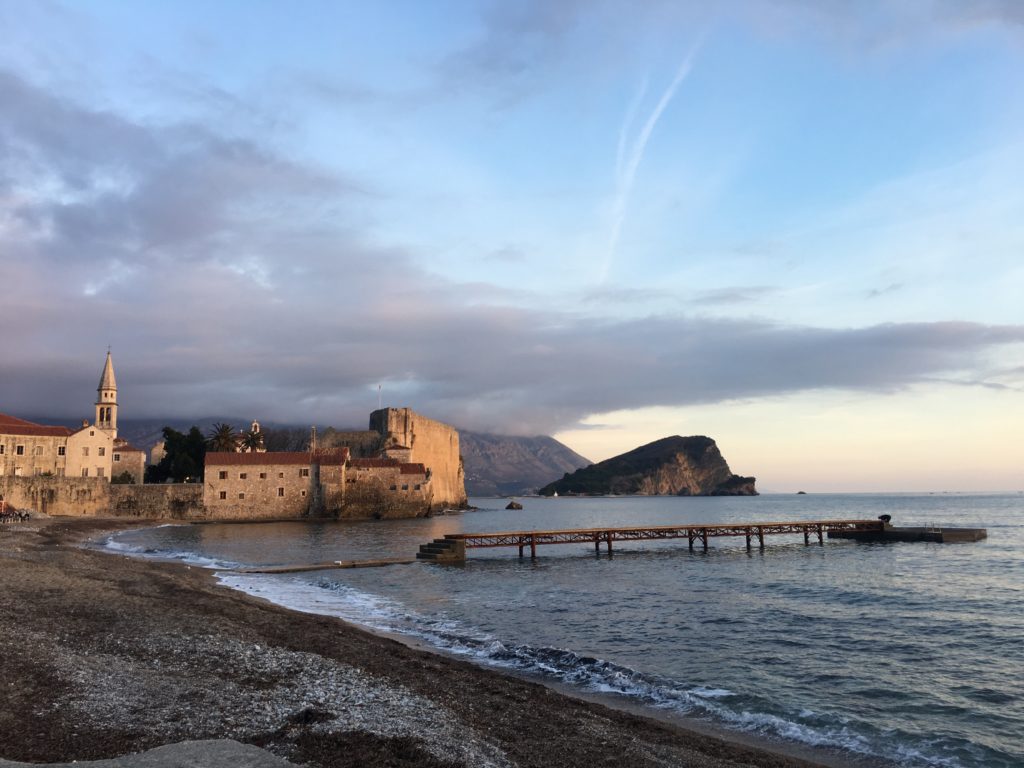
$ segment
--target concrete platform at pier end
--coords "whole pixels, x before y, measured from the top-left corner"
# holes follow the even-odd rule
[[[881,530],[836,530],[827,532],[828,538],[861,540],[866,541],[923,542],[945,543],[976,542],[987,538],[987,529],[979,528],[899,527],[887,526]]]

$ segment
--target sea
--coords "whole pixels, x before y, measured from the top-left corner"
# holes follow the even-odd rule
[[[520,673],[651,712],[683,716],[764,739],[822,749],[871,765],[1019,768],[1024,765],[1024,494],[764,494],[757,497],[520,498],[524,510],[504,510],[507,499],[471,499],[477,510],[423,519],[298,523],[170,525],[117,533],[102,545],[120,553],[188,563],[214,569],[221,584],[299,611],[335,616],[377,631],[398,635],[481,665]],[[871,519],[889,513],[894,525],[984,527],[989,538],[976,543],[868,543],[834,539],[805,546],[802,536],[767,536],[765,549],[747,549],[743,538],[712,539],[707,552],[678,541],[617,543],[612,556],[589,545],[539,546],[536,561],[509,548],[471,550],[465,566],[417,564],[272,575],[237,573],[237,567],[412,556],[420,544],[448,533],[820,519]]]

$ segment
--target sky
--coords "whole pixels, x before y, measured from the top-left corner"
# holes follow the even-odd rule
[[[89,416],[107,345],[116,363],[122,417],[232,417],[282,423],[359,426],[381,399],[469,429],[510,434],[551,434],[595,462],[672,433],[711,435],[737,473],[755,475],[765,491],[1024,490],[1024,5],[1010,0],[628,2],[624,0],[521,0],[517,2],[76,2],[0,0],[0,411],[16,415]]]

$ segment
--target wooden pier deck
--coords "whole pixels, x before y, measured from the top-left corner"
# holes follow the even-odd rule
[[[765,537],[773,535],[803,535],[805,545],[809,544],[812,536],[822,544],[826,535],[836,533],[883,534],[889,528],[886,522],[875,520],[830,520],[720,524],[687,524],[672,526],[652,526],[563,530],[497,532],[487,533],[454,533],[421,546],[416,558],[441,562],[463,562],[468,548],[516,547],[521,558],[529,548],[530,558],[536,558],[537,546],[560,544],[593,544],[597,553],[605,545],[609,554],[613,551],[613,542],[678,539],[687,539],[690,550],[699,544],[706,552],[709,539],[720,537],[744,537],[749,549],[755,540],[760,548],[764,547]]]

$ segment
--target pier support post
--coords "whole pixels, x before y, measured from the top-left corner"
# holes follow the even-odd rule
[[[809,546],[809,529],[805,527],[803,532],[804,538],[805,546]]]
[[[521,540],[518,546],[518,554],[520,559],[523,559],[524,555],[524,545]]]
[[[610,557],[612,553],[612,535],[610,531],[606,533],[607,552]]]
[[[688,542],[689,550],[693,552],[694,546],[694,532],[690,529],[688,532]]]
[[[750,529],[748,529],[745,536],[746,544],[746,548],[748,551],[751,550],[751,534],[749,530]]]
[[[600,538],[596,536],[594,541],[595,547],[595,554],[599,555],[600,553]]]
[[[764,541],[764,531],[762,527],[758,527],[757,532],[758,532],[759,546],[760,549],[763,550],[765,546]]]
[[[819,525],[817,528],[817,536],[819,544],[823,544],[823,526]]]
[[[707,553],[708,547],[708,533],[706,528],[702,530],[702,535],[703,551]]]
[[[535,536],[531,535],[530,540],[531,560],[536,560],[536,541]]]

